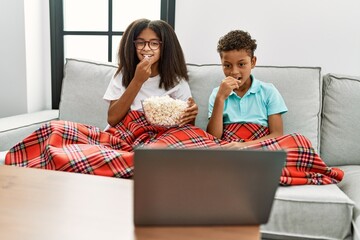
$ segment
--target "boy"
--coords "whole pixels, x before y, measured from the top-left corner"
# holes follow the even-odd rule
[[[273,138],[283,135],[283,129],[282,114],[288,110],[282,97],[273,84],[263,82],[258,80],[251,74],[251,70],[255,67],[257,58],[253,55],[257,47],[256,40],[252,39],[249,33],[239,30],[234,30],[221,37],[218,43],[217,50],[220,55],[224,74],[226,78],[222,80],[220,86],[214,89],[209,99],[209,122],[206,130],[211,134],[219,138],[223,138],[224,125],[235,123],[251,123],[267,127],[269,132],[268,134],[254,140],[243,142],[232,142],[222,147],[229,148],[241,148]]]

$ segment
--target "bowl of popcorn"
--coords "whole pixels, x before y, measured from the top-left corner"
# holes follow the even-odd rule
[[[183,113],[188,106],[187,102],[178,99],[174,99],[167,95],[163,96],[156,96],[148,98],[142,101],[142,105],[145,116],[147,120],[150,124],[155,125],[167,127],[171,127],[178,126],[180,122],[180,118]]]

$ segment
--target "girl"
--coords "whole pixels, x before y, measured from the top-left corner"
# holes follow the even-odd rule
[[[119,66],[114,78],[112,79],[104,96],[104,99],[110,102],[108,113],[108,121],[109,125],[114,126],[122,120],[129,110],[141,110],[141,101],[149,97],[154,96],[170,95],[173,99],[180,99],[188,102],[189,106],[181,120],[180,126],[190,123],[194,124],[196,116],[198,112],[198,108],[191,96],[188,80],[187,70],[182,49],[175,33],[169,24],[160,20],[151,21],[146,19],[139,19],[130,24],[126,30],[121,40],[118,55]]]
[[[68,121],[53,121],[46,124],[9,150],[5,160],[5,164],[99,175],[124,178],[131,178],[134,172],[133,157],[133,149],[145,145],[157,145],[183,148],[220,146],[220,142],[211,135],[189,123],[194,123],[198,110],[197,106],[191,97],[186,66],[182,50],[174,31],[170,25],[160,20],[151,21],[146,19],[139,19],[130,24],[122,37],[118,54],[119,66],[117,71],[110,83],[103,99],[109,101],[108,118],[109,125],[104,132],[96,127]],[[146,120],[141,107],[141,101],[151,96],[161,96],[168,95],[174,98],[188,101],[188,107],[182,117],[178,127],[169,128],[150,125]]]

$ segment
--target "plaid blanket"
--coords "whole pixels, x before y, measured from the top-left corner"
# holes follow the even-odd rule
[[[254,124],[235,124],[227,125],[222,139],[218,139],[199,128],[192,125],[174,128],[168,128],[150,125],[146,120],[142,112],[132,111],[118,125],[103,132],[97,127],[66,121],[52,121],[44,125],[8,151],[5,160],[5,164],[9,165],[56,170],[122,178],[130,178],[134,175],[133,158],[133,149],[143,145],[158,145],[176,148],[205,148],[218,147],[231,141],[248,141],[268,134],[268,129]],[[249,148],[278,150],[276,149],[286,149],[288,153],[288,158],[280,179],[280,184],[285,185],[308,184],[327,184],[339,182],[343,175],[341,170],[327,167],[315,152],[306,138],[298,134],[293,134],[274,139],[264,141],[263,143],[254,145]]]
[[[132,111],[115,127],[111,128],[106,131],[102,131],[97,127],[66,121],[52,121],[45,124],[22,141],[10,149],[5,159],[5,164],[19,166],[81,173],[124,178],[131,178],[133,175],[133,149],[142,145],[157,144],[180,148],[191,147],[210,147],[219,146],[220,140],[207,133],[199,128],[191,125],[187,125],[180,128],[168,128],[151,126],[146,120],[142,112]]]
[[[246,147],[248,149],[284,150],[287,152],[287,159],[280,178],[280,185],[298,185],[313,184],[318,185],[338,183],[342,180],[344,174],[342,170],[338,168],[332,168],[327,166],[313,148],[311,142],[304,136],[298,133],[294,133],[274,138],[265,140],[257,144]],[[255,124],[228,124],[230,125],[225,125],[222,140],[229,142],[236,141],[241,142],[245,142],[257,139],[264,136],[268,135],[269,131],[267,127]]]

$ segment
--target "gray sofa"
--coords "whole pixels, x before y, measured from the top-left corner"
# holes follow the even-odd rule
[[[345,177],[339,185],[278,187],[269,222],[261,227],[262,239],[349,239],[360,240],[360,158],[357,147],[357,138],[360,134],[360,128],[357,124],[360,117],[360,77],[354,77],[331,74],[321,75],[320,67],[293,67],[259,66],[254,69],[253,73],[258,79],[274,83],[283,96],[290,111],[284,115],[284,127],[286,133],[298,132],[308,137],[325,162],[330,166],[339,166],[345,173]],[[108,104],[101,99],[116,68],[115,64],[95,62],[78,59],[67,59],[64,72],[65,73],[59,110],[51,110],[0,119],[0,157],[3,161],[6,152],[9,148],[36,129],[42,124],[53,119],[69,120],[94,125],[104,129],[106,125],[106,115]],[[218,85],[223,76],[221,66],[216,64],[200,65],[188,64],[191,91],[199,107],[199,114],[195,123],[205,130],[207,122],[207,101],[212,89]]]

